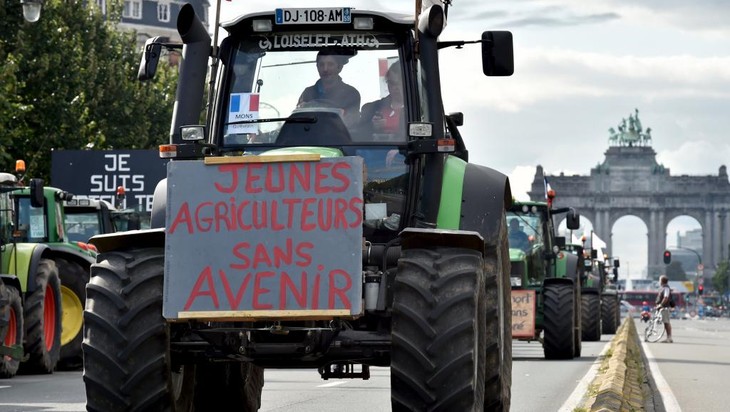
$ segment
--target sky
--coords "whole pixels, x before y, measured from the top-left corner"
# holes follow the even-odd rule
[[[448,15],[448,24],[440,40],[477,40],[485,30],[510,30],[514,39],[515,73],[512,77],[487,77],[482,74],[479,45],[469,45],[460,50],[451,48],[440,51],[444,104],[447,112],[464,112],[464,125],[461,129],[472,162],[488,166],[508,175],[516,198],[525,200],[537,165],[542,165],[547,175],[568,174],[588,175],[591,168],[602,162],[608,146],[609,128],[614,128],[637,109],[644,129],[650,127],[658,162],[669,168],[672,175],[717,175],[719,167],[730,162],[730,63],[730,0],[601,0],[453,0]],[[410,0],[316,1],[233,0],[221,2],[221,20],[225,21],[241,14],[279,7],[338,6],[414,13],[416,3]],[[637,217],[629,216],[617,221],[610,234],[602,234],[602,239],[613,239],[613,255],[621,257],[621,276],[640,277],[647,261],[647,228]],[[676,233],[700,227],[693,218],[677,218],[669,224],[667,245],[675,245]],[[211,21],[216,17],[214,3],[210,11]]]

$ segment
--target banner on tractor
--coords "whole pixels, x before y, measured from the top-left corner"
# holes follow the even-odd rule
[[[535,336],[535,329],[536,295],[534,290],[511,290],[512,306],[512,336],[516,338],[524,337],[529,338]]]
[[[338,316],[353,316],[362,313],[362,273],[363,163],[360,157],[331,158],[312,161],[266,161],[266,155],[222,159],[222,164],[205,164],[201,161],[176,161],[168,163],[168,184],[166,220],[165,275],[163,314],[168,319],[200,318],[219,319],[324,318]]]

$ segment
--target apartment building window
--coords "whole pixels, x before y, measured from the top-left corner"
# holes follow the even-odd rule
[[[124,2],[123,17],[127,18],[138,19],[142,19],[142,0],[125,0]]]
[[[165,2],[159,2],[158,5],[157,9],[158,13],[158,20],[161,22],[169,22],[170,20],[170,8],[169,3]]]

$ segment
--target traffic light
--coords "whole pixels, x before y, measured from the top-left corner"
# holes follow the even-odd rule
[[[663,256],[663,260],[664,264],[668,264],[667,265],[671,263],[671,253],[669,250],[665,250]]]
[[[698,288],[698,295],[703,295],[704,290],[704,286],[703,285],[699,285]]]

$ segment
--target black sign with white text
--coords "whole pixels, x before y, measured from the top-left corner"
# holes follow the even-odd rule
[[[154,190],[159,181],[166,177],[166,166],[168,159],[159,159],[159,152],[155,150],[60,150],[52,152],[51,185],[72,193],[77,197],[87,197],[93,199],[104,200],[113,204],[116,196],[117,188],[123,185],[126,195],[124,208],[136,208],[145,211],[151,211]]]

